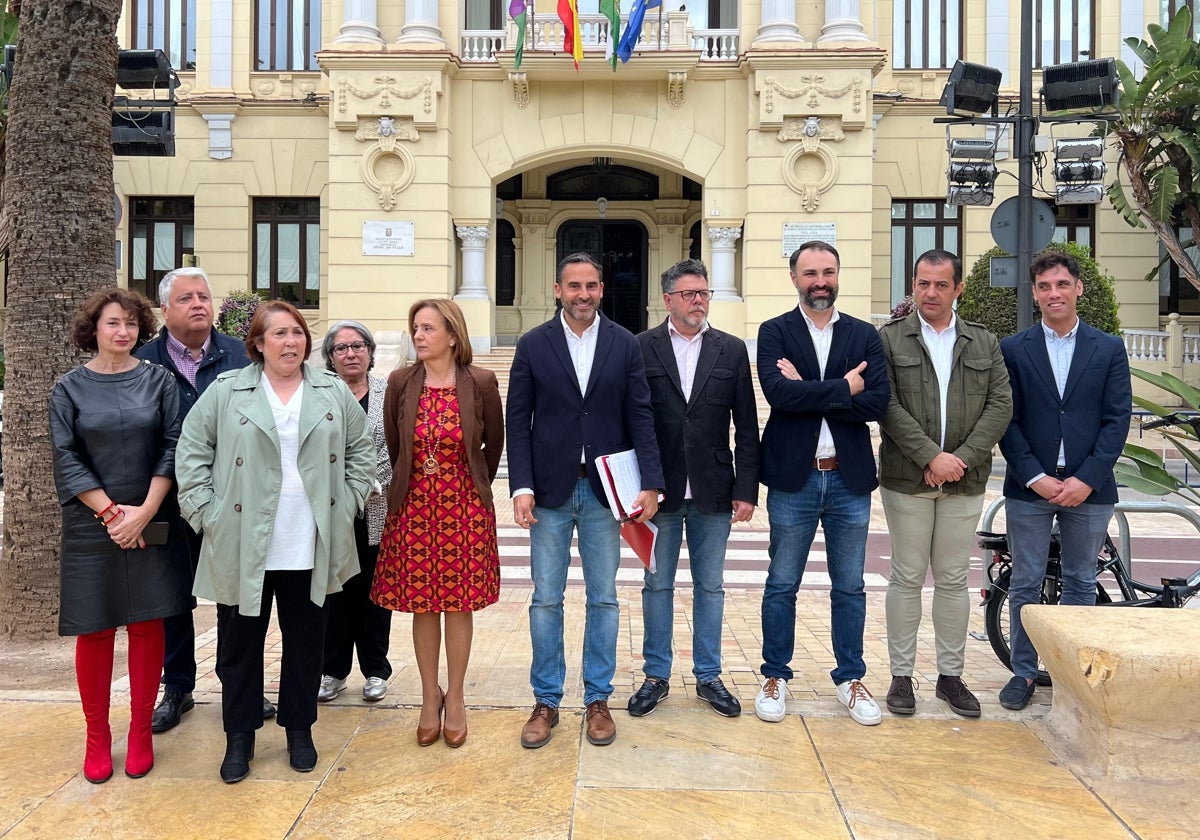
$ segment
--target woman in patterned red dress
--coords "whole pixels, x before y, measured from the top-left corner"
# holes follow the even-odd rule
[[[420,300],[410,308],[409,323],[418,362],[390,374],[384,405],[384,428],[393,468],[386,521],[371,593],[372,601],[385,608],[413,613],[413,642],[422,684],[422,710],[416,738],[421,746],[431,745],[441,736],[450,747],[460,747],[467,737],[464,684],[472,640],[472,613],[499,600],[499,562],[491,484],[497,472],[504,441],[503,411],[495,374],[471,365],[472,354],[463,313],[451,299]],[[445,642],[448,685],[444,692],[438,684],[443,612],[445,616]]]

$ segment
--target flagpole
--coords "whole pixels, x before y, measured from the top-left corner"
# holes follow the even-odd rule
[[[531,16],[533,25],[531,28],[531,42],[530,44],[532,51],[536,52],[537,48],[537,36],[536,13],[536,4],[535,0],[528,0],[528,9]]]
[[[658,46],[659,52],[663,51],[662,24],[664,3],[660,2],[658,9]]]

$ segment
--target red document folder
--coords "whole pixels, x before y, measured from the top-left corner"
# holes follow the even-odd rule
[[[658,532],[657,526],[650,522],[641,523],[633,521],[632,517],[640,514],[641,510],[632,507],[640,491],[640,473],[636,459],[636,454],[632,449],[621,452],[600,456],[595,461],[608,502],[614,516],[620,523],[621,535],[646,567],[653,573],[657,571],[654,550]]]

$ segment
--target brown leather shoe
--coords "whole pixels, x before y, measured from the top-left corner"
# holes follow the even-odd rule
[[[550,741],[552,734],[552,728],[559,723],[559,709],[538,702],[534,707],[531,715],[522,730],[520,740],[523,747],[529,749],[534,749],[542,747]]]
[[[616,736],[616,727],[605,700],[598,700],[588,705],[586,712],[586,736],[589,743],[598,746],[608,745],[614,741]]]

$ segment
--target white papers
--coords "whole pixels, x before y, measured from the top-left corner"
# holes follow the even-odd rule
[[[636,501],[642,490],[641,486],[640,471],[635,450],[631,449],[597,457],[595,464],[611,510],[616,519],[622,520],[639,515],[642,509],[636,505]]]

